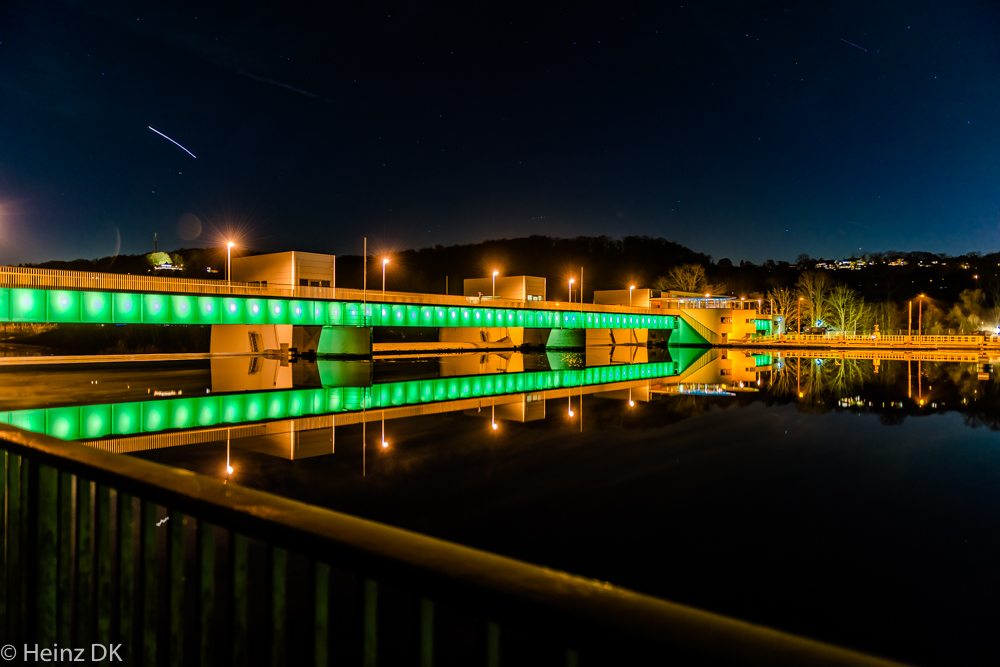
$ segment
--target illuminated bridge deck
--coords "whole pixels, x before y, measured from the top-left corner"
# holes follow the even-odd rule
[[[681,317],[654,309],[554,302],[522,301],[456,296],[310,287],[281,288],[216,281],[2,267],[0,271],[0,322],[42,323],[248,325],[314,325],[420,327],[503,327],[597,329],[679,329]]]

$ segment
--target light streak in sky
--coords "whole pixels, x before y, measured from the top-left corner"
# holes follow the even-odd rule
[[[165,138],[189,154],[191,157],[196,159],[196,157],[193,153],[177,142],[161,132],[150,126],[148,128],[157,134]]]
[[[847,41],[846,39],[840,38],[844,42],[861,50],[867,52],[867,50],[860,46],[851,42]]]

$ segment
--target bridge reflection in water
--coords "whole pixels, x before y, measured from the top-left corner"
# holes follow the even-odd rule
[[[329,361],[289,363],[261,357],[213,359],[211,385],[201,397],[165,392],[149,401],[101,402],[99,396],[89,404],[0,411],[0,422],[66,440],[76,440],[109,452],[124,453],[226,440],[239,447],[291,459],[336,453],[336,427],[425,415],[488,409],[494,423],[507,420],[527,421],[544,417],[545,400],[596,395],[611,399],[646,401],[658,394],[677,392],[693,385],[751,386],[769,368],[770,356],[690,348],[656,352],[650,361],[644,348],[589,349],[587,353],[495,354],[457,355],[439,358],[437,377],[380,381],[373,378],[373,365],[367,361]]]

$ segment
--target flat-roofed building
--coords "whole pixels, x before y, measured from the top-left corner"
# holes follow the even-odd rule
[[[523,301],[546,301],[546,278],[540,277],[521,275],[519,276],[497,276],[495,280],[495,297]],[[476,296],[481,295],[487,298],[493,296],[494,280],[492,276],[484,278],[464,280],[464,296]]]
[[[284,252],[233,258],[231,262],[231,277],[234,282],[259,282],[265,285],[280,286],[289,286],[335,287],[335,256],[330,255],[297,251]]]
[[[594,290],[594,303],[605,305],[622,305],[646,308],[650,308],[650,299],[659,297],[661,291],[648,288],[635,288],[637,289],[599,290]]]

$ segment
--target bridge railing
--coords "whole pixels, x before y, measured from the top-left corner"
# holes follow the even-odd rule
[[[750,337],[753,342],[781,342],[826,345],[834,344],[841,345],[862,345],[929,346],[955,345],[968,346],[976,345],[991,346],[1000,345],[1000,336],[960,335],[902,335],[896,334],[888,335],[860,334],[833,332],[824,334],[798,334],[794,333],[777,335],[762,336],[756,335]]]
[[[3,497],[5,502],[0,642],[16,649],[120,644],[115,655],[128,665],[285,664],[304,665],[402,663],[429,665],[444,658],[460,664],[515,664],[549,654],[552,664],[638,664],[651,659],[718,664],[823,665],[891,665],[883,660],[693,609],[612,586],[286,499],[140,459],[107,453],[0,425]]]

